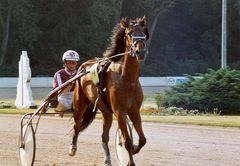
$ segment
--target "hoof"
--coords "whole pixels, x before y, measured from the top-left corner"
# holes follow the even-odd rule
[[[76,145],[70,145],[69,150],[69,156],[74,156],[76,153],[77,149]]]
[[[105,163],[105,166],[112,166],[111,161],[112,160],[107,160],[103,163]]]
[[[139,149],[137,145],[133,145],[132,148],[132,153],[133,155],[139,152]]]
[[[135,166],[135,163],[128,163],[128,166]]]

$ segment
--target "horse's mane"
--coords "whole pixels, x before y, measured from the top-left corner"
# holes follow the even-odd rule
[[[118,24],[116,24],[112,31],[112,34],[110,43],[106,50],[103,54],[103,57],[111,57],[117,54],[122,53],[125,51],[125,40],[124,42],[125,31],[122,27],[121,29],[119,22]],[[116,57],[115,57],[110,60],[114,61],[117,61],[122,57],[120,56]]]

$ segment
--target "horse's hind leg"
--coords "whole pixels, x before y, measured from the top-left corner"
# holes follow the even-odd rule
[[[74,113],[74,122],[73,133],[72,142],[69,148],[69,154],[70,156],[74,156],[77,150],[77,141],[80,130],[79,131],[80,125],[80,119],[82,118],[79,118],[83,116],[79,114],[79,112],[76,113]]]
[[[70,156],[74,156],[77,150],[77,143],[79,132],[80,132],[81,122],[82,117],[87,108],[84,105],[84,103],[81,107],[81,109],[75,109],[74,112],[74,122],[73,133],[72,142],[69,149],[69,154]]]
[[[139,152],[142,147],[146,144],[146,140],[145,136],[143,132],[141,119],[140,114],[137,110],[136,112],[133,112],[130,114],[129,115],[130,120],[133,122],[133,125],[139,137],[139,142],[137,146],[134,145],[133,150],[132,149],[133,154],[135,154]]]
[[[74,112],[73,116],[74,118],[74,122],[73,133],[72,142],[69,148],[69,154],[70,156],[74,156],[77,150],[77,141],[78,137],[81,127],[81,122],[83,115],[87,109],[90,103],[86,97],[82,95],[80,99],[80,94],[83,94],[80,87],[77,91],[75,86],[75,89],[73,97],[73,106]],[[78,84],[75,85],[78,86]]]
[[[112,125],[113,117],[112,112],[109,108],[105,106],[101,100],[100,100],[97,106],[100,110],[102,112],[103,118],[103,124],[102,141],[102,145],[104,152],[104,162],[106,165],[111,166],[111,157],[108,145],[109,139],[109,132]]]
[[[110,112],[104,112],[102,113],[103,117],[103,124],[102,141],[102,146],[104,150],[104,162],[105,164],[110,166],[111,164],[111,159],[108,145],[109,139],[109,133],[112,123],[113,118],[112,117],[112,113]]]

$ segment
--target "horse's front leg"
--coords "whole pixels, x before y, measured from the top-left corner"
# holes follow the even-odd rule
[[[125,141],[125,147],[128,152],[129,157],[129,161],[128,166],[135,166],[135,162],[134,164],[132,149],[133,149],[132,142],[132,138],[130,136],[127,128],[126,119],[127,118],[125,114],[124,113],[120,113],[117,115],[118,125],[121,131],[123,137]]]
[[[145,136],[143,132],[142,125],[141,117],[139,111],[135,111],[137,112],[131,112],[133,113],[129,114],[129,117],[132,122],[135,129],[139,137],[139,141],[138,145],[133,145],[133,149],[132,150],[133,154],[135,154],[139,152],[142,147],[146,144],[146,140]]]
[[[139,137],[139,141],[138,145],[133,145],[133,149],[132,150],[133,154],[134,154],[138,153],[141,149],[146,143],[146,138],[143,131],[142,126],[142,122],[139,109],[140,111],[141,104],[143,100],[143,94],[141,86],[139,82],[138,83],[136,88],[136,92],[135,92],[137,97],[135,99],[135,103],[132,105],[131,110],[132,110],[128,115],[133,124],[134,127]]]

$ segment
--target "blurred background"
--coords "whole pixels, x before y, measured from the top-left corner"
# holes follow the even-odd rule
[[[180,76],[185,74],[189,74],[193,75],[206,72],[208,68],[217,69],[221,67],[221,36],[222,4],[222,0],[86,0],[20,0],[16,1],[6,0],[0,0],[0,77],[14,77],[18,76],[18,63],[20,56],[22,50],[26,50],[30,59],[30,63],[33,77],[40,76],[52,76],[56,70],[62,67],[61,57],[65,50],[71,49],[76,50],[80,55],[82,62],[94,57],[101,57],[107,46],[111,35],[111,31],[118,22],[121,17],[133,18],[146,16],[148,28],[151,36],[148,42],[149,54],[145,60],[141,65],[141,76]],[[240,20],[240,1],[234,0],[227,0],[228,11],[227,20],[227,65],[234,69],[240,69]]]

